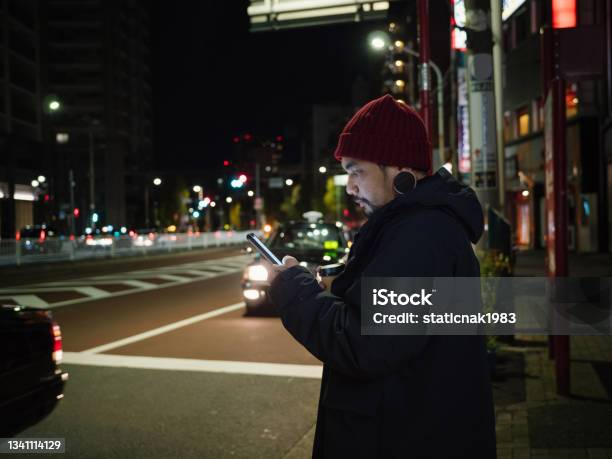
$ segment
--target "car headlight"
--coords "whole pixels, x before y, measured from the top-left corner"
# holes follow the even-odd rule
[[[268,272],[266,268],[262,265],[252,265],[247,268],[247,278],[252,281],[266,281],[268,278]]]

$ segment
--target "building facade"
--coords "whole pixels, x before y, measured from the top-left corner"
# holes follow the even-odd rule
[[[544,95],[542,90],[540,28],[551,24],[554,18],[550,1],[527,0],[504,23],[504,124],[506,196],[506,212],[516,230],[516,242],[521,247],[536,248],[545,246],[545,224]],[[606,96],[607,80],[568,81],[566,91],[566,119],[568,179],[569,233],[569,249],[581,252],[608,251],[610,207],[610,182],[612,170],[610,166],[610,145],[604,146],[602,134],[610,113],[610,98]],[[610,3],[588,0],[577,0],[574,13],[577,27],[591,27],[604,26],[610,15]],[[611,49],[608,45],[606,51],[609,62]]]
[[[47,156],[54,159],[50,166],[56,187],[54,191],[59,215],[69,215],[74,207],[81,209],[76,231],[89,227],[108,225],[133,227],[144,220],[146,192],[153,160],[153,125],[151,51],[151,22],[149,5],[141,1],[107,2],[100,0],[47,0],[40,3],[40,16],[45,19],[41,30],[43,78],[42,83],[45,97],[57,99],[62,108],[44,118],[43,138],[46,144]],[[73,174],[74,200],[70,199],[70,170]]]
[[[30,185],[44,171],[40,163],[42,123],[41,88],[39,75],[41,66],[40,53],[38,1],[33,0],[1,0],[0,5],[0,230],[0,238],[13,238],[16,230],[26,225],[33,224],[35,195],[45,189],[36,189]]]

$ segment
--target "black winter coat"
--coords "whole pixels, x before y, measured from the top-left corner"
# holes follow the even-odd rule
[[[479,265],[470,243],[479,240],[483,230],[482,209],[473,191],[461,185],[443,168],[437,173],[418,182],[415,190],[394,200],[376,211],[361,229],[351,249],[345,271],[332,283],[331,294],[321,289],[316,280],[304,267],[293,267],[280,274],[272,284],[270,296],[279,309],[284,327],[324,365],[313,457],[318,458],[488,458],[496,456],[494,410],[484,339],[480,336],[362,336],[360,327],[361,277],[426,277],[479,276]]]

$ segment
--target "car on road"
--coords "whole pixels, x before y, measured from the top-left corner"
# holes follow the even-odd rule
[[[12,305],[0,305],[0,348],[2,352],[0,359],[0,437],[11,437],[42,419],[49,414],[63,397],[64,384],[69,375],[58,367],[62,358],[62,340],[60,327],[53,319],[50,311]]]
[[[281,259],[286,255],[292,256],[299,260],[301,265],[306,267],[314,274],[318,266],[336,263],[342,260],[348,252],[350,245],[342,230],[342,224],[306,221],[292,221],[278,226],[265,241],[274,254]],[[246,268],[243,274],[241,285],[248,315],[263,314],[276,314],[274,308],[268,299],[269,284],[267,270],[262,264],[258,253],[254,260]]]
[[[56,229],[52,227],[42,224],[44,225],[29,225],[21,229],[18,234],[18,238],[20,242],[21,250],[22,255],[56,253],[61,252],[62,242]]]

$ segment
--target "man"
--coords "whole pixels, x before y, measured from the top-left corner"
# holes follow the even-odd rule
[[[293,258],[285,256],[282,267],[271,267],[271,299],[277,305],[285,328],[324,365],[313,456],[317,458],[476,458],[495,457],[495,428],[492,396],[484,342],[481,336],[369,336],[360,334],[361,277],[479,277],[479,265],[470,243],[476,243],[483,231],[482,209],[473,191],[461,185],[444,169],[431,176],[431,148],[423,122],[413,109],[387,95],[367,104],[356,113],[343,130],[335,154],[349,175],[346,191],[363,209],[368,218],[355,240],[344,272],[333,282],[330,293],[325,292],[312,275]],[[398,196],[396,188],[407,172],[417,178],[416,187]]]

